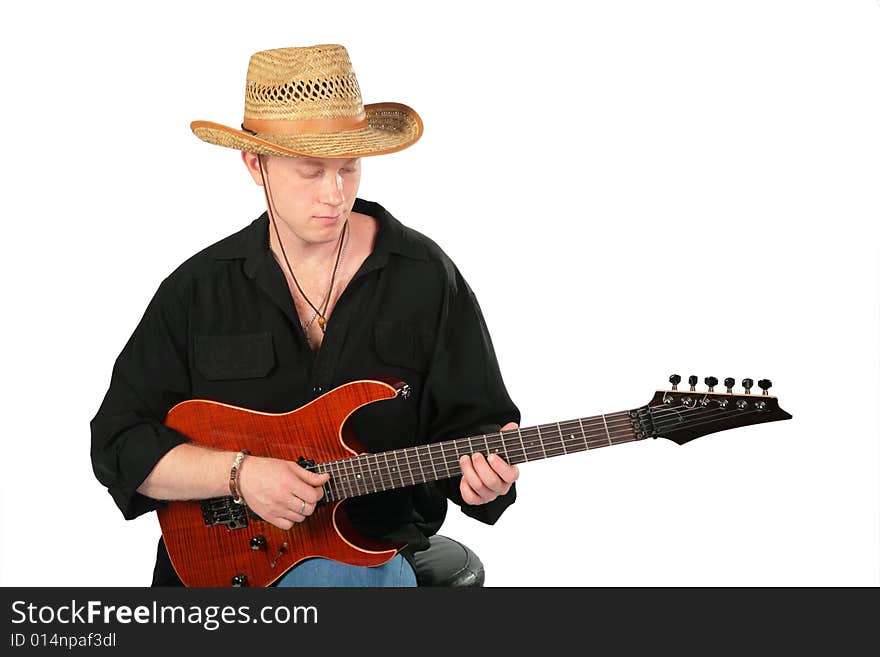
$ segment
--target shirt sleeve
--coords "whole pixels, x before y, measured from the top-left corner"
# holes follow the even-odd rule
[[[163,456],[172,448],[187,441],[186,437],[164,425],[163,421],[170,407],[189,397],[190,384],[187,360],[187,320],[184,308],[170,280],[166,279],[159,288],[134,332],[115,362],[108,391],[97,413],[91,422],[91,457],[95,476],[106,487],[125,517],[131,519],[159,507],[161,502],[142,495],[136,490]]]
[[[496,432],[507,422],[520,422],[520,413],[507,393],[487,327],[476,297],[456,267],[450,265],[446,278],[447,284],[431,359],[422,399],[428,441],[432,442]],[[470,505],[461,500],[460,476],[436,482],[438,488],[467,515],[488,524],[494,524],[504,511],[516,498],[515,483],[508,493],[485,505]]]

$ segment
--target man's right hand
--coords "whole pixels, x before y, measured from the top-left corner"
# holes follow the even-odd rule
[[[314,512],[316,504],[323,496],[323,486],[329,479],[329,474],[313,473],[290,461],[247,455],[242,463],[238,478],[238,489],[245,502],[255,513],[268,522],[284,530],[290,529],[294,523],[301,523]]]

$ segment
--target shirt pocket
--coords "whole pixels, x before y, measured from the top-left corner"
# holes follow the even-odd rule
[[[409,323],[401,321],[380,321],[375,322],[374,339],[374,346],[380,359],[387,364],[422,372],[427,371],[430,354],[430,345],[434,342],[428,334],[418,330]]]
[[[275,366],[275,357],[271,332],[249,334],[231,335],[195,336],[194,355],[196,370],[208,381],[261,378],[266,377]]]

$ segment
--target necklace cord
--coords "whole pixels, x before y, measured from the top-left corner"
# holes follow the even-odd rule
[[[257,156],[269,216],[273,227],[288,270],[297,289],[308,304],[320,318],[319,325],[322,331],[326,333],[326,314],[334,285],[343,247],[347,238],[349,226],[348,218],[345,222],[338,249],[329,287],[323,303],[323,312],[313,304],[302,289],[294,273],[283,245],[275,217],[277,213],[262,162],[262,154]],[[308,326],[312,325],[310,320]]]

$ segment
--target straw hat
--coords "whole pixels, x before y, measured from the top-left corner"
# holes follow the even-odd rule
[[[206,142],[251,153],[292,157],[359,157],[395,152],[413,145],[422,135],[423,124],[417,113],[406,105],[388,102],[363,105],[358,83],[346,50],[342,45],[319,45],[307,47],[285,48],[257,52],[251,56],[246,80],[244,118],[241,130],[208,121],[193,121],[190,126],[195,135]]]

